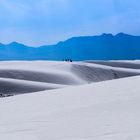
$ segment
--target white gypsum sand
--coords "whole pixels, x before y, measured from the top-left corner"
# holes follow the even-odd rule
[[[0,62],[0,83],[4,85],[3,91],[7,87],[11,89],[14,87],[13,93],[20,94],[26,89],[32,89],[32,91],[27,92],[28,94],[18,96],[14,96],[0,99],[0,139],[5,140],[53,140],[126,140],[140,140],[139,130],[140,132],[140,113],[139,109],[140,101],[140,85],[139,87],[140,79],[140,69],[125,68],[86,63],[80,62],[74,63],[38,61],[39,62]],[[48,87],[58,88],[54,90],[47,90]],[[46,80],[44,74],[49,75],[47,79]],[[54,77],[57,75],[57,83]],[[41,80],[42,74],[43,72],[43,80]],[[42,89],[38,93],[38,88]],[[52,80],[49,76],[52,75]],[[38,78],[35,76],[39,74]],[[120,78],[122,79],[115,79]],[[108,80],[110,81],[103,81]],[[99,83],[92,83],[97,82]]]
[[[90,83],[103,81],[115,79],[132,76],[140,75],[140,71],[139,69],[127,68],[121,68],[91,63],[76,62],[74,63],[59,62],[43,61],[33,61],[29,62],[25,61],[10,61],[5,62],[0,62],[0,94],[5,94],[3,95],[10,94],[19,94],[36,92],[46,90],[61,88],[68,86],[71,86],[82,85]],[[132,65],[130,62],[130,66]],[[134,65],[136,65],[135,62]]]

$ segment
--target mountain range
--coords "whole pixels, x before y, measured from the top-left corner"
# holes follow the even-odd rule
[[[117,35],[108,34],[104,34],[96,36],[91,36],[73,37],[65,41],[62,41],[54,45],[46,45],[38,47],[34,47],[28,46],[15,42],[6,45],[4,44],[0,44],[0,60],[62,60],[67,58],[71,58],[71,59],[76,61],[85,60],[131,60],[140,59],[140,36],[135,36],[122,33],[117,34]]]

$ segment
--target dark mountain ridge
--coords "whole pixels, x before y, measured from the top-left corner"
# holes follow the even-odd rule
[[[134,36],[122,33],[116,34],[118,35],[106,34],[105,33],[99,36],[89,36],[73,37],[65,41],[60,42],[55,45],[48,45],[42,46],[35,48],[36,47],[31,47],[15,42],[5,45],[4,44],[0,44],[0,60],[61,60],[66,58],[70,58],[74,60],[131,60],[140,59],[140,36]]]

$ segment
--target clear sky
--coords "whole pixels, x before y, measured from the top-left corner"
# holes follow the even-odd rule
[[[61,40],[64,40],[70,37],[75,36],[92,35],[96,35],[104,33],[111,33],[115,34],[119,32],[123,32],[135,35],[140,35],[140,0],[0,0],[0,42],[4,43],[8,43],[14,41],[20,42],[25,44],[34,46],[38,46],[46,44],[54,44]]]

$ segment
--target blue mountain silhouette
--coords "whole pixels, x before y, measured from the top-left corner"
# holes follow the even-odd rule
[[[36,47],[31,47],[15,42],[13,42],[7,45],[1,44],[0,45],[0,60],[61,60],[66,58],[70,58],[74,60],[131,60],[140,59],[140,36],[134,36],[122,33],[117,34],[117,35],[108,34],[104,34],[97,36],[92,36],[74,37],[62,42],[62,41],[55,45],[47,45],[35,48]]]

